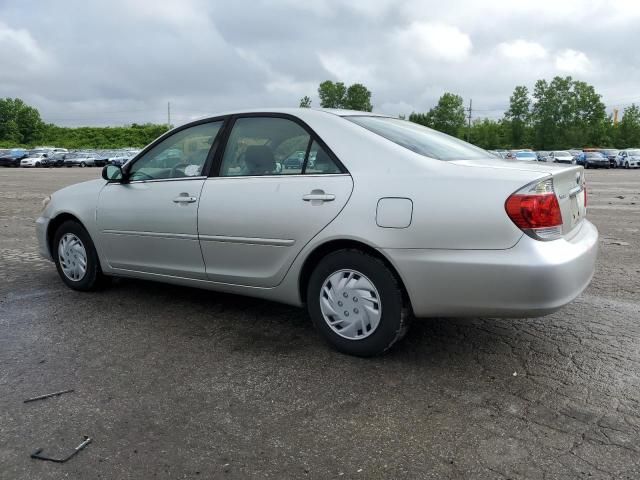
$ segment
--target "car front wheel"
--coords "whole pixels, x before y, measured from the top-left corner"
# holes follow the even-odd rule
[[[54,235],[52,246],[52,254],[58,273],[65,284],[72,289],[83,291],[89,291],[97,289],[103,282],[104,278],[100,266],[97,253],[88,232],[77,222],[69,220],[59,226]]]
[[[313,323],[328,343],[341,352],[355,356],[368,357],[382,354],[388,350],[407,333],[410,321],[410,311],[403,297],[403,290],[395,276],[382,260],[358,250],[346,249],[331,253],[321,260],[310,277],[307,292],[307,306]]]

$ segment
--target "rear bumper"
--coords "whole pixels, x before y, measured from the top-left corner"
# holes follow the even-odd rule
[[[568,241],[564,239],[548,242],[538,241],[524,235],[515,246],[506,250],[440,250],[418,249],[384,249],[384,253],[396,267],[407,289],[415,315],[419,317],[474,316],[529,317],[552,313],[573,300],[588,286],[594,273],[598,246],[598,232],[594,225],[584,219]]]
[[[50,252],[47,240],[47,232],[48,226],[50,219],[45,217],[39,217],[36,221],[36,235],[38,243],[39,251],[40,255],[45,258],[49,260],[53,260]]]

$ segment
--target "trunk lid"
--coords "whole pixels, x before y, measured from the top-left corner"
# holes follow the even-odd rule
[[[515,170],[532,172],[531,183],[548,179],[539,175],[546,174],[553,179],[554,190],[560,206],[563,224],[562,233],[566,235],[574,229],[586,216],[586,198],[584,188],[584,170],[582,166],[539,162],[522,162],[510,160],[486,160],[464,160],[450,162],[459,165],[480,168]]]

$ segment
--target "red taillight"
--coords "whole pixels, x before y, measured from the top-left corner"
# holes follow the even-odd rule
[[[535,229],[555,227],[562,225],[562,217],[559,204],[555,193],[533,194],[519,194],[517,193],[510,196],[507,200],[505,206],[506,211],[510,219],[521,229]]]

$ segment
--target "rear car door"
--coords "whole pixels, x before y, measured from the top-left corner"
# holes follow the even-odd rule
[[[208,178],[204,183],[200,200],[198,218],[199,237],[208,280],[225,283],[260,287],[272,287],[281,282],[296,256],[307,243],[337,216],[348,200],[353,187],[352,178],[323,142],[305,125],[294,117],[282,115],[235,117],[224,151],[219,160],[219,175]],[[300,166],[289,160],[304,151]]]
[[[205,279],[205,268],[198,240],[197,211],[201,190],[206,178],[205,173],[217,144],[216,140],[224,122],[220,120],[200,123],[181,129],[162,140],[139,157],[130,165],[125,173],[130,180],[126,183],[108,183],[101,192],[97,210],[97,221],[103,246],[109,265],[118,269],[190,278]]]

